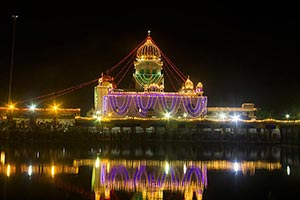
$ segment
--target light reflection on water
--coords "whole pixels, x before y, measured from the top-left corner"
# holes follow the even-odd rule
[[[169,197],[189,200],[196,199],[209,199],[209,195],[210,184],[214,188],[216,177],[221,177],[229,173],[233,176],[250,177],[257,177],[262,176],[261,171],[265,173],[281,172],[288,176],[299,176],[299,147],[290,148],[277,146],[213,144],[185,145],[181,144],[152,144],[128,145],[111,143],[88,146],[56,146],[30,145],[26,146],[10,145],[2,146],[0,172],[1,184],[6,186],[0,188],[1,199],[11,199],[18,197],[18,193],[22,192],[23,187],[16,187],[16,192],[12,189],[14,185],[31,184],[33,193],[37,187],[34,183],[46,183],[50,186],[39,186],[44,191],[49,192],[49,187],[55,194],[55,199],[69,199],[74,196],[79,199],[165,199],[164,195]],[[31,194],[30,199],[48,198],[43,194]],[[122,190],[126,195],[117,192]],[[24,180],[25,175],[29,180]]]

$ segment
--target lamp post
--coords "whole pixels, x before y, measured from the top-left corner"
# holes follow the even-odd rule
[[[288,121],[290,117],[290,115],[288,114],[286,114],[285,117]]]
[[[10,72],[9,87],[8,99],[8,103],[10,106],[12,102],[11,99],[11,93],[12,77],[13,68],[14,54],[15,38],[16,21],[16,20],[18,17],[18,15],[12,15],[13,21],[13,31],[12,46],[11,59],[10,68]]]

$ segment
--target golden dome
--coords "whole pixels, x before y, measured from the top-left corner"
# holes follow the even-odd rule
[[[203,93],[203,86],[201,82],[198,82],[196,86],[195,91],[196,93],[202,95]]]
[[[137,53],[137,59],[142,59],[146,60],[159,59],[161,58],[161,54],[159,48],[151,41],[153,41],[149,34],[148,36],[146,42],[138,48]]]
[[[159,88],[158,84],[154,83],[151,83],[149,86],[149,88],[154,89],[155,88]]]
[[[116,88],[116,84],[114,82],[114,78],[111,76],[107,74],[103,75],[103,72],[102,75],[99,79],[98,81],[99,85],[109,87]]]
[[[197,82],[199,83],[196,85],[196,88],[201,88],[202,90],[203,86],[201,82]]]
[[[112,82],[113,80],[113,79],[110,75],[106,74],[102,76],[103,83],[104,82]]]
[[[193,82],[189,79],[189,75],[187,79],[185,82],[185,89],[189,89],[193,90],[194,86]]]

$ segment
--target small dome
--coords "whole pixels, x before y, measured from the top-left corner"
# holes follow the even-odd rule
[[[196,86],[196,88],[201,88],[202,90],[203,86],[201,82],[198,82]]]
[[[151,83],[149,86],[150,89],[154,90],[159,88],[159,86],[155,83]]]
[[[114,78],[107,74],[103,75],[103,72],[101,77],[100,77],[98,81],[99,85],[108,87],[112,88],[116,88],[116,84],[114,82]]]
[[[149,34],[146,41],[146,42],[138,48],[137,53],[137,59],[147,59],[145,60],[159,59],[161,58],[161,54],[159,48],[154,44],[153,44],[152,39]]]
[[[106,74],[102,76],[102,81],[105,82],[112,82],[113,80],[111,76],[107,74]]]
[[[203,93],[203,86],[201,82],[198,82],[196,86],[195,92],[198,94],[202,95]]]
[[[185,89],[189,89],[193,90],[194,86],[193,82],[188,78],[190,77],[188,77],[185,83]]]

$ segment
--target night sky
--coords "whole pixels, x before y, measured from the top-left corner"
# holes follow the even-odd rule
[[[147,37],[147,31],[151,29],[151,37],[166,56],[187,76],[195,83],[203,82],[204,93],[208,98],[208,106],[240,106],[244,102],[252,102],[261,109],[270,109],[285,113],[300,109],[299,67],[300,63],[299,49],[300,41],[300,18],[297,13],[297,5],[288,4],[246,4],[240,5],[227,3],[208,5],[203,4],[173,5],[163,5],[149,1],[144,5],[130,4],[116,6],[112,5],[79,5],[75,8],[52,5],[10,5],[1,8],[0,19],[0,106],[7,104],[12,40],[13,21],[10,15],[15,14],[19,15],[16,25],[14,60],[12,86],[12,101],[21,101],[47,94],[87,82],[100,77],[101,73],[114,66]],[[62,103],[62,107],[75,108],[81,108],[83,116],[93,105],[93,89],[96,83],[56,98],[55,102]],[[41,106],[51,104],[54,100],[45,101]],[[125,82],[119,88],[126,88],[129,84]]]

